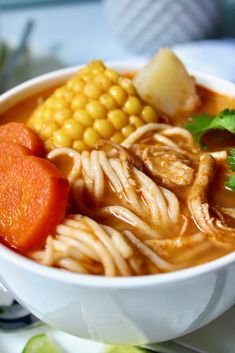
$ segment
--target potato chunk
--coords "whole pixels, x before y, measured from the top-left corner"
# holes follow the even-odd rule
[[[194,80],[188,73],[185,67],[176,55],[169,49],[165,48],[160,50],[150,62],[142,69],[138,73],[134,80],[134,84],[141,98],[156,108],[161,112],[171,117],[177,116],[184,112],[190,112],[195,108],[199,101],[196,91]]]

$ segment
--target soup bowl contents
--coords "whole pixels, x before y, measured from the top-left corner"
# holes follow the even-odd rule
[[[179,60],[169,49],[163,49],[143,68],[138,64],[110,66],[96,60],[79,69],[68,69],[46,75],[15,88],[1,97],[0,113],[2,124],[0,128],[0,240],[0,262],[2,279],[18,300],[41,319],[55,327],[75,335],[111,343],[136,344],[170,339],[191,331],[210,321],[234,303],[235,223],[235,166],[235,87],[231,84],[219,79],[199,74],[192,77]]]
[[[173,271],[209,261],[235,250],[235,232],[233,228],[235,215],[235,177],[231,174],[235,164],[234,153],[235,111],[228,109],[210,116],[200,100],[200,94],[193,80],[177,57],[169,49],[162,49],[155,58],[136,74],[133,80],[107,67],[100,61],[95,61],[82,68],[65,83],[39,102],[37,107],[23,123],[9,122],[0,126],[0,150],[4,172],[2,176],[0,195],[2,208],[1,237],[7,245],[40,263],[79,273],[113,276],[145,275]],[[19,157],[17,150],[23,146],[29,150]],[[15,190],[14,196],[7,197],[8,186]],[[230,134],[227,144],[223,132]],[[203,112],[196,116],[197,108]],[[18,118],[12,114],[12,121]],[[214,196],[215,182],[217,192]],[[213,144],[215,135],[217,141]]]

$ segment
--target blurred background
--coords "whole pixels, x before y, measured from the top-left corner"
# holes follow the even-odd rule
[[[81,64],[93,59],[120,60],[145,58],[153,55],[162,46],[170,46],[175,50],[188,67],[198,70],[211,73],[235,81],[235,0],[102,0],[0,0],[0,92],[19,82],[46,72],[62,67]]]

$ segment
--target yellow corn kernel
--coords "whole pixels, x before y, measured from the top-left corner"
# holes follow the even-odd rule
[[[117,110],[119,109],[115,110],[114,110],[108,113],[108,119],[112,124],[116,130],[120,130],[122,128],[126,125],[127,125],[128,121],[128,117],[126,113],[121,110]]]
[[[73,100],[72,99],[71,106],[72,110],[75,110],[80,109],[85,107],[88,101],[88,100],[84,94],[78,94],[80,95],[76,95]]]
[[[46,150],[51,150],[55,148],[57,146],[54,145],[52,137],[51,137],[45,141],[45,146]]]
[[[129,122],[137,128],[143,126],[141,125],[145,125],[144,124],[143,120],[136,116],[130,116],[129,120],[131,121]]]
[[[77,80],[77,75],[76,75],[72,77],[67,81],[66,85],[65,83],[66,87],[68,87],[68,88],[73,90],[73,86],[74,84]],[[58,91],[58,94],[61,90],[62,92],[64,87],[62,87],[57,89],[56,89],[55,93],[56,95]]]
[[[136,95],[136,90],[133,84],[132,80],[128,79],[130,78],[124,77],[120,77],[118,81],[118,84],[130,95]]]
[[[84,89],[84,85],[85,85],[83,81],[81,79],[77,79],[73,81],[72,82],[69,86],[68,84],[68,88],[69,88],[76,94],[82,93]]]
[[[98,86],[98,85],[92,82],[88,82],[85,86],[84,89],[84,93],[88,98],[92,99],[96,100],[94,99],[99,99],[99,98],[102,94],[103,93],[101,89]]]
[[[36,132],[40,132],[41,129],[43,125],[44,119],[45,118],[34,116],[30,119],[33,121],[29,121],[29,127],[30,127],[36,131]]]
[[[88,146],[82,141],[81,140],[77,140],[76,142],[75,140],[72,146],[73,148],[79,152],[81,152],[85,150],[88,150]]]
[[[64,97],[63,98],[59,98],[55,99],[55,101],[53,107],[54,110],[62,109],[68,107],[68,103]]]
[[[62,108],[64,109],[57,110],[54,114],[54,118],[56,122],[60,125],[66,120],[72,117],[72,110],[68,108]]]
[[[70,119],[66,121],[65,121],[63,125],[63,131],[67,134],[72,138],[74,139],[78,139],[82,138],[83,134],[85,130],[84,124],[83,126],[80,122],[79,122],[74,119]]]
[[[112,135],[114,131],[113,127],[111,123],[105,119],[97,119],[99,120],[95,120],[94,127],[95,130],[98,131],[103,138],[110,138]]]
[[[49,109],[53,109],[57,100],[57,97],[55,96],[51,96],[53,97],[49,97],[45,102],[45,107],[47,107]],[[61,98],[62,97],[58,98],[61,99]]]
[[[97,75],[103,72],[104,72],[105,68],[105,67],[102,61],[96,60],[94,61],[92,61],[89,65],[90,68],[93,74]]]
[[[112,136],[111,141],[115,143],[120,144],[124,139],[123,135],[119,132],[116,133]]]
[[[90,101],[86,106],[87,111],[93,118],[94,119],[102,119],[106,117],[107,113],[107,111],[105,107],[98,101]]]
[[[105,106],[108,111],[113,110],[118,108],[118,105],[114,98],[108,93],[103,94],[100,98],[100,103]]]
[[[81,76],[82,80],[85,82],[89,82],[93,81],[94,76],[90,70],[87,72],[83,72]]]
[[[33,113],[31,117],[31,119],[35,120],[35,121],[39,120],[37,121],[45,121],[44,115],[45,109],[44,105],[42,108],[37,108]]]
[[[126,125],[128,126],[123,127],[121,131],[123,136],[126,138],[132,133],[136,130],[134,126],[130,125]]]
[[[146,105],[140,98],[137,93],[131,79],[122,76],[112,69],[106,68],[104,64],[100,61],[94,61],[89,64],[80,70],[61,87],[56,90],[46,101],[39,102],[38,107],[33,113],[28,121],[28,125],[37,132],[45,144],[48,150],[61,146],[72,147],[78,151],[90,150],[99,139],[109,139],[119,144],[139,127],[146,123],[157,121],[157,113],[150,105]]]
[[[65,90],[64,94],[64,98],[66,101],[67,102],[67,106],[71,105],[70,104],[70,103],[74,97],[74,92],[72,90],[66,89],[68,90]]]
[[[94,146],[94,145],[101,137],[99,133],[95,130],[92,128],[88,127],[85,132],[84,135],[84,141],[87,145],[91,147]]]
[[[141,118],[147,123],[156,122],[158,119],[157,113],[155,109],[151,106],[148,105],[144,107],[141,113]]]
[[[126,113],[130,115],[139,115],[141,113],[142,109],[142,104],[138,98],[134,96],[130,96],[127,100],[123,108]]]
[[[44,120],[44,111],[45,111],[44,107],[40,107],[36,109],[33,113],[32,117],[37,118]]]
[[[51,121],[43,125],[40,131],[40,135],[44,138],[50,138],[57,129],[58,131],[58,124],[55,122]]]
[[[127,93],[119,86],[117,85],[113,85],[109,90],[109,92],[112,96],[117,102],[119,106],[123,106],[126,101],[127,97]]]
[[[54,111],[52,108],[46,107],[45,108],[43,114],[43,118],[42,116],[41,120],[46,121],[51,121],[49,120],[53,119]]]
[[[34,129],[35,120],[35,116],[34,118],[33,114],[27,123],[28,127],[32,129]]]
[[[103,74],[104,70],[105,69],[99,68],[92,68],[92,73],[96,76],[100,75],[98,74]]]
[[[75,112],[73,116],[74,119],[82,124],[87,127],[89,127],[93,125],[94,121],[92,117],[87,113],[87,111],[81,109],[76,111]]]
[[[77,73],[77,77],[81,77],[84,73],[89,73],[90,71],[90,67],[91,63],[92,62],[88,63],[89,64],[85,66],[80,69]]]
[[[95,82],[98,86],[98,87],[104,91],[107,91],[112,85],[113,84],[111,80],[104,74],[100,74],[95,77]]]
[[[54,132],[53,137],[53,142],[56,147],[71,147],[73,142],[72,138],[66,134],[63,130],[58,130]]]
[[[51,98],[55,98],[53,97],[59,98],[63,98],[64,94],[64,90],[61,86],[61,88],[57,88],[54,93],[55,94],[51,96],[47,101]]]
[[[112,82],[116,83],[118,80],[120,76],[117,72],[112,69],[106,69],[105,71],[105,75],[110,78]]]

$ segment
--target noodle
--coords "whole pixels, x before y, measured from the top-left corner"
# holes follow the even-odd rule
[[[170,271],[180,266],[171,264],[163,259],[151,250],[130,231],[119,232],[113,228],[101,225],[87,217],[77,217],[76,215],[67,217],[64,223],[57,227],[55,237],[48,236],[46,250],[32,253],[29,256],[47,266],[58,266],[67,270],[78,273],[88,273],[87,266],[91,271],[93,261],[98,262],[103,266],[100,269],[104,275],[109,276],[121,275],[126,277],[134,273],[132,268],[133,264],[135,268],[135,273],[142,272],[140,268],[137,270],[134,259],[135,251],[131,246],[132,243],[140,253],[156,266],[160,271]],[[82,230],[86,224],[87,231]],[[81,247],[82,242],[88,246]],[[90,247],[94,252],[87,250]],[[124,239],[127,239],[131,242],[129,243]],[[69,222],[73,219],[73,223]]]
[[[220,163],[226,160],[228,154],[226,150],[200,153],[190,132],[182,128],[160,123],[152,123],[140,127],[119,145],[106,141],[100,141],[92,151],[77,152],[69,148],[56,148],[48,154],[48,158],[56,164],[64,157],[71,159],[71,168],[65,172],[70,184],[70,207],[76,213],[66,217],[62,223],[58,225],[54,234],[48,236],[45,249],[29,253],[30,257],[44,265],[57,267],[77,273],[111,276],[126,276],[150,274],[172,271],[191,266],[203,262],[202,258],[210,260],[212,251],[215,258],[225,252],[231,251],[235,244],[235,230],[226,224],[226,217],[235,218],[235,212],[233,208],[210,205],[207,199],[208,185],[213,181],[216,162]],[[181,201],[186,198],[187,204]]]
[[[155,133],[153,136],[154,140],[161,143],[162,144],[169,147],[173,147],[177,149],[178,149],[178,146],[168,138],[158,133]]]
[[[135,143],[141,138],[145,135],[152,131],[159,130],[161,131],[166,129],[171,128],[171,125],[159,123],[151,123],[141,127],[134,132],[122,142],[122,146],[127,147]]]
[[[73,181],[77,180],[78,176],[81,166],[81,161],[80,154],[74,150],[69,148],[62,148],[60,149],[55,149],[49,152],[47,156],[47,157],[49,160],[53,160],[55,159],[62,154],[67,155],[71,158],[73,159],[73,166],[68,176],[68,179],[70,183],[75,182]]]
[[[170,127],[170,128],[163,131],[162,130],[162,135],[170,137],[175,136],[179,136],[184,139],[185,139],[188,145],[191,146],[195,145],[195,143],[192,134],[187,130],[183,128],[175,127]]]
[[[108,216],[112,215],[123,221],[128,224],[134,228],[138,229],[140,232],[140,237],[155,238],[161,238],[161,233],[158,231],[150,227],[148,223],[142,220],[132,212],[125,208],[121,206],[107,206],[102,208],[98,211],[99,216],[100,215],[104,215]]]
[[[76,206],[81,213],[91,217],[102,215],[109,216],[114,216],[140,230],[144,232],[147,236],[156,237],[162,237],[161,233],[165,234],[173,223],[177,225],[181,224],[180,217],[180,211],[179,203],[176,196],[171,191],[159,186],[140,170],[131,165],[130,158],[128,160],[124,158],[120,159],[116,157],[110,158],[107,152],[101,151],[94,151],[90,152],[84,151],[79,158],[82,161],[80,170],[78,174],[78,181],[71,184],[71,191]],[[118,206],[113,206],[105,196],[108,188],[109,195],[117,198]],[[96,201],[93,208],[87,203],[86,198],[83,197],[85,188],[90,200]],[[153,228],[143,220],[148,218]],[[64,155],[64,149],[61,149],[61,155]],[[58,149],[56,155],[58,158],[59,153]],[[123,196],[118,197],[119,193]],[[97,201],[99,205],[97,208]],[[68,178],[71,179],[69,174]],[[111,190],[109,185],[112,186]]]
[[[136,237],[135,237],[133,233],[129,231],[125,231],[124,233],[133,244],[139,249],[140,253],[148,258],[156,267],[165,272],[175,270],[180,267],[176,265],[173,265],[162,259],[154,252],[143,243]]]

